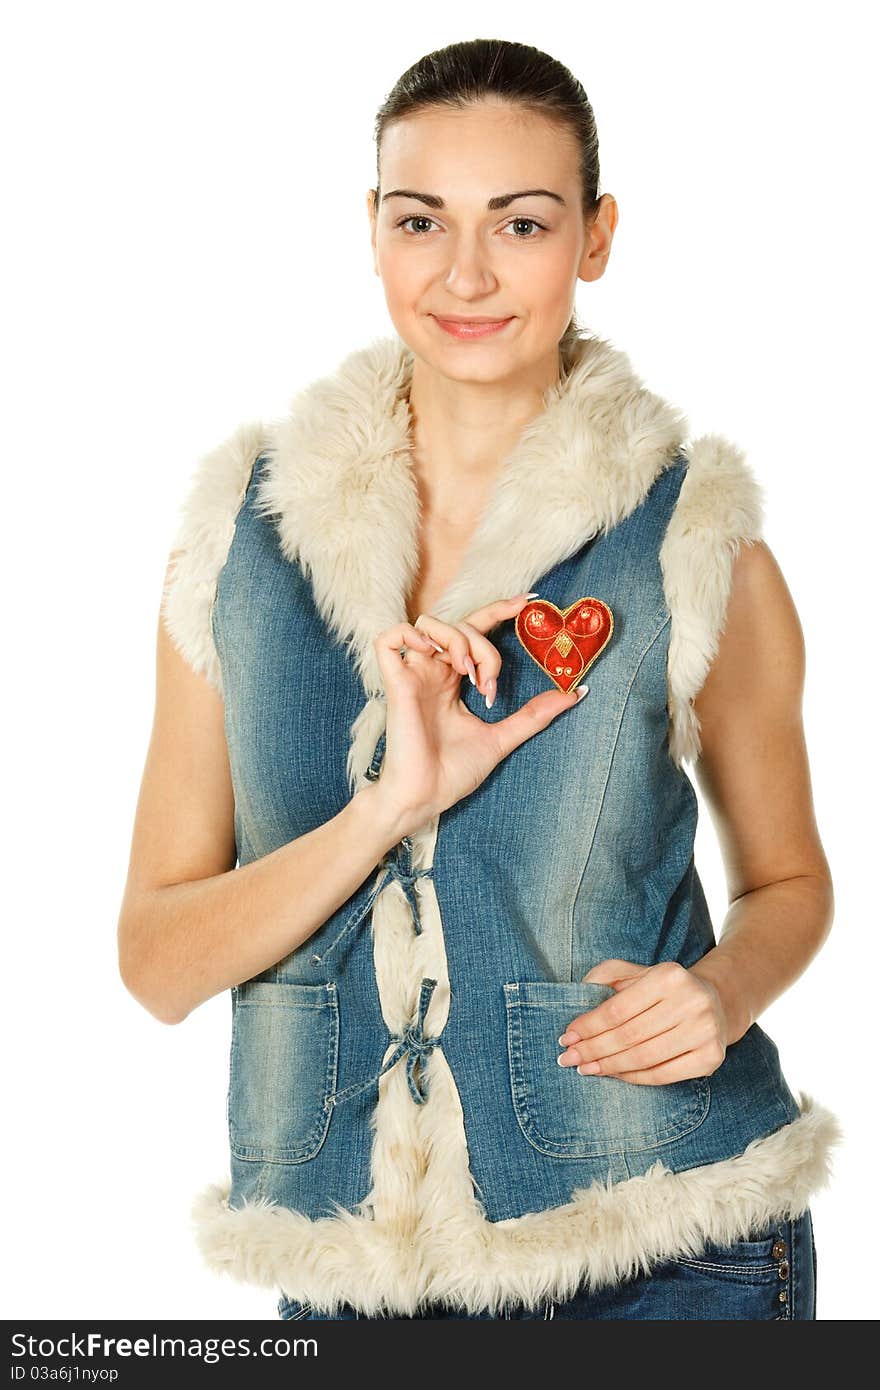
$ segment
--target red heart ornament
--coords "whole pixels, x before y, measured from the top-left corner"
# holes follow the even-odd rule
[[[563,692],[569,693],[604,649],[612,635],[614,623],[612,611],[604,601],[594,597],[584,597],[562,610],[548,600],[534,600],[524,605],[516,617],[515,628],[517,637],[528,654]]]

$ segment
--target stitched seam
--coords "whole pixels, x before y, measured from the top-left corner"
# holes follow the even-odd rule
[[[735,1261],[728,1263],[702,1261],[690,1258],[680,1257],[675,1262],[690,1267],[717,1272],[734,1273],[739,1277],[744,1277],[748,1278],[754,1275],[765,1275],[769,1273],[778,1274],[778,1265],[774,1263],[758,1264],[750,1264],[746,1261],[741,1263]]]
[[[574,922],[576,907],[587,872],[603,810],[620,736],[622,725],[631,696],[632,690],[646,657],[671,621],[671,617],[667,617],[642,652],[628,686],[621,708],[612,746],[608,760],[606,774],[582,872],[573,896],[570,910],[568,974],[571,978],[574,950]]]
[[[246,480],[240,491],[238,502],[235,509],[232,532],[224,561],[217,573],[214,583],[211,604],[209,612],[209,625],[215,650],[219,658],[220,646],[215,629],[214,617],[219,591],[221,577],[227,567],[232,551],[239,517],[255,474],[257,465],[265,455],[265,451],[261,451],[253,460],[246,476]]]

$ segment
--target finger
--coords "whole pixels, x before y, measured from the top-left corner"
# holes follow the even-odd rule
[[[567,1041],[559,1044],[567,1049],[560,1057],[562,1065],[582,1063],[609,1056],[642,1043],[683,1021],[667,1001],[661,1001],[619,1026],[582,1039],[571,1029],[562,1035]]]
[[[661,1002],[664,997],[660,983],[650,970],[626,989],[614,994],[592,1009],[586,1011],[572,1020],[561,1036],[569,1040],[569,1034],[575,1034],[571,1041],[584,1040],[621,1026]]]
[[[639,1085],[661,1085],[683,1080],[707,1076],[706,1066],[697,1053],[686,1052],[657,1066],[620,1073],[618,1079]]]
[[[449,653],[447,658],[462,675],[467,674],[482,693],[486,694],[489,681],[494,677],[496,681],[501,668],[501,656],[497,649],[485,636],[486,632],[503,621],[515,617],[527,601],[537,595],[529,593],[495,601],[478,609],[457,623],[449,624],[431,614],[419,614],[415,621],[417,625],[438,639]],[[443,628],[448,634],[458,630],[468,639],[466,647],[454,637],[444,639]],[[473,662],[474,670],[468,667],[468,657]]]
[[[489,726],[499,743],[502,757],[506,757],[511,752],[546,727],[559,715],[572,708],[581,701],[573,692],[565,693],[556,689],[542,692],[528,701],[510,715]]]
[[[645,973],[650,967],[633,962],[614,958],[610,958],[601,962],[590,969],[583,978],[583,983],[601,983],[610,985],[636,978]]]
[[[536,594],[522,594],[509,598],[497,599],[466,615],[466,621],[480,632],[485,634],[500,623],[515,617],[530,598],[536,597]]]
[[[475,669],[475,677],[474,684],[481,693],[486,694],[489,680],[494,678],[496,682],[502,666],[502,659],[497,647],[467,620],[463,620],[457,625],[469,639],[469,650]]]
[[[686,1031],[677,1022],[671,1028],[637,1045],[609,1055],[582,1062],[576,1069],[583,1075],[588,1074],[617,1075],[626,1071],[651,1068],[661,1064],[680,1054],[689,1043]]]
[[[439,643],[447,654],[449,662],[461,676],[473,676],[475,685],[477,674],[475,664],[476,658],[485,659],[491,652],[495,652],[500,669],[500,656],[492,645],[478,633],[473,634],[464,625],[446,622],[429,614],[419,614],[415,622],[416,627]],[[477,651],[472,651],[472,642],[475,637],[481,644]]]
[[[380,670],[387,690],[390,684],[406,679],[406,665],[401,659],[401,651],[403,647],[412,648],[414,655],[432,657],[434,650],[427,635],[408,623],[399,623],[381,632],[373,641]]]

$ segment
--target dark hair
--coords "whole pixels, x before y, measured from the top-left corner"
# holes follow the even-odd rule
[[[382,134],[390,124],[417,111],[442,106],[460,110],[487,97],[512,103],[557,122],[575,136],[580,152],[579,164],[584,218],[593,219],[600,204],[598,139],[593,109],[583,86],[564,64],[535,47],[511,41],[491,39],[476,39],[446,46],[425,55],[403,73],[379,109],[375,123],[377,166],[376,202],[380,196],[380,150]],[[563,348],[581,334],[574,314],[561,340]]]

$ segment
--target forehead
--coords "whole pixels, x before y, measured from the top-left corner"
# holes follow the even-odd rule
[[[384,187],[404,186],[438,194],[451,201],[455,196],[484,198],[520,187],[549,186],[564,194],[579,179],[579,154],[573,133],[539,113],[502,103],[482,103],[459,110],[439,108],[416,112],[392,123],[383,133],[381,145],[381,176]]]

